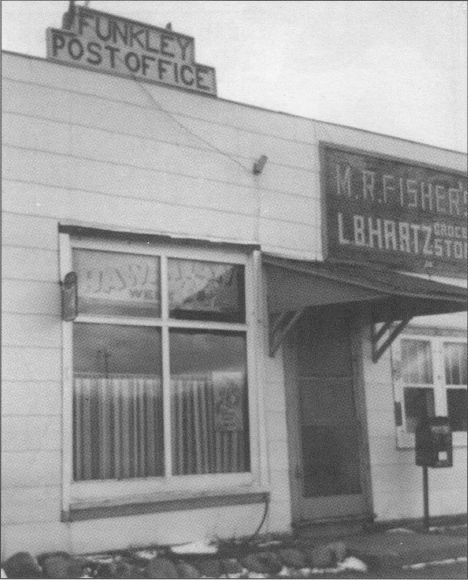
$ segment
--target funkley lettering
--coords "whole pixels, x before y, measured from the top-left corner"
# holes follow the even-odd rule
[[[47,54],[49,59],[96,70],[110,72],[165,84],[206,94],[216,95],[216,87],[215,72],[213,68],[196,63],[194,59],[195,51],[193,38],[167,30],[120,18],[83,7],[77,7],[77,14],[68,30],[47,29]]]

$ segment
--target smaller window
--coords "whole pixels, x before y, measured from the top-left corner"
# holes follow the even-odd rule
[[[413,433],[414,433],[419,422],[427,418],[435,415],[434,390],[426,388],[412,388],[404,387],[404,403],[407,431]]]
[[[467,431],[467,411],[468,405],[467,388],[467,351],[466,344],[460,343],[445,342],[444,347],[445,376],[447,387],[447,405],[448,415],[452,431]],[[462,388],[453,388],[455,385]]]
[[[419,422],[431,416],[447,416],[453,433],[453,440],[455,445],[466,445],[467,421],[467,343],[456,338],[447,340],[437,336],[405,336],[397,339],[392,347],[393,375],[396,401],[403,407],[403,422],[397,418],[397,435],[398,445],[402,447],[414,447],[414,435]]]
[[[402,340],[402,369],[403,379],[406,384],[433,384],[433,379],[431,345],[429,341],[409,340]]]

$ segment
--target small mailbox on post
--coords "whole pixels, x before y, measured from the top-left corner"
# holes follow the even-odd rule
[[[452,467],[453,463],[452,438],[452,434],[448,418],[446,417],[431,417],[419,423],[416,432],[416,465],[437,468]]]
[[[437,468],[452,467],[453,463],[452,433],[448,417],[430,417],[421,421],[418,425],[416,429],[415,445],[416,465],[423,467],[424,520],[424,524],[427,530],[430,526],[429,513],[428,467]]]

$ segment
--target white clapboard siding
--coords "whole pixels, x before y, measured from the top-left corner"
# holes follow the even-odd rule
[[[21,247],[11,246],[2,244],[2,275],[4,279],[17,280],[54,281],[58,281],[58,256],[57,251],[40,248]]]
[[[21,59],[16,63],[14,55],[6,54],[4,58],[4,77],[24,81],[41,86],[45,85],[63,90],[65,86],[69,93],[92,95],[134,104],[153,109],[155,105],[148,94],[152,95],[158,106],[174,114],[183,114],[207,120],[213,119],[220,123],[242,128],[249,126],[253,130],[279,136],[283,135],[294,136],[300,140],[302,135],[307,135],[308,131],[304,132],[304,119],[286,114],[280,114],[219,99],[209,98],[205,96],[146,83],[142,86],[132,80],[71,67],[58,65],[41,59]],[[268,131],[265,131],[265,121],[261,114],[269,116]]]
[[[59,486],[52,486],[48,487],[38,487],[11,489],[6,489],[2,490],[2,502],[1,519],[3,525],[12,524],[43,522],[57,521],[59,518],[61,502],[60,502],[61,490]]]
[[[20,246],[30,248],[41,248],[58,251],[57,223],[55,219],[51,218],[30,216],[14,213],[4,211],[2,215],[2,243],[5,245]]]
[[[2,118],[2,144],[9,145],[36,150],[55,151],[69,152],[70,146],[70,124],[65,122],[56,122],[50,119],[40,118],[40,110],[38,110],[36,115],[24,114],[19,114],[11,112],[4,112]]]
[[[228,124],[219,124],[213,116],[207,120],[191,117],[186,114],[174,115],[163,111],[149,101],[146,105],[125,103],[114,100],[74,93],[67,93],[68,110],[61,107],[53,111],[42,107],[40,96],[48,97],[47,88],[39,87],[38,94],[35,87],[7,79],[5,83],[9,93],[21,93],[22,99],[9,98],[5,103],[4,124],[4,138],[7,143],[36,147],[38,143],[45,150],[66,150],[69,144],[70,127],[92,128],[128,138],[138,137],[205,150],[221,149],[225,154],[236,155],[251,161],[259,157],[263,150],[268,150],[269,161],[276,164],[310,170],[318,170],[318,160],[311,132],[307,143],[286,135],[268,135],[268,122],[255,132],[251,127],[233,127]],[[28,91],[35,95],[25,108],[23,100]],[[20,135],[12,130],[12,124],[25,129]],[[41,139],[40,127],[47,131]]]
[[[2,318],[2,344],[6,346],[41,347],[57,348],[61,347],[61,334],[62,330],[61,321],[57,316],[47,316],[40,314],[23,314],[4,312]]]
[[[8,381],[4,380],[2,383],[2,416],[17,415],[22,415],[24,420],[24,416],[37,415],[55,415],[60,416],[62,412],[62,386],[61,382],[41,381]]]
[[[61,447],[61,420],[60,416],[54,415],[30,416],[26,423],[23,415],[14,415],[12,416],[4,416],[2,419],[2,451],[16,452],[48,450],[59,450]]]
[[[61,484],[61,452],[58,450],[34,450],[36,451],[16,452],[4,452],[2,455],[2,489],[13,488],[35,487],[48,486],[56,486]]]
[[[4,380],[43,381],[56,381],[60,380],[61,374],[61,350],[57,348],[48,348],[12,347],[8,346],[3,348],[2,357],[2,376]]]
[[[42,314],[59,317],[60,315],[60,288],[58,282],[45,282],[10,280],[3,280],[2,285],[2,308],[4,312],[26,314]]]

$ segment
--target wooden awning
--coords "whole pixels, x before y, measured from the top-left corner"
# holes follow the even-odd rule
[[[262,259],[266,271],[268,284],[268,306],[272,324],[270,331],[270,355],[274,354],[286,335],[291,329],[304,310],[311,309],[342,311],[351,311],[357,308],[364,308],[370,313],[373,324],[384,323],[385,330],[390,332],[391,327],[397,320],[401,331],[411,318],[418,316],[456,312],[467,310],[467,288],[439,282],[387,269],[379,269],[373,266],[289,260],[264,254]],[[385,339],[381,328],[373,334],[377,341]]]

